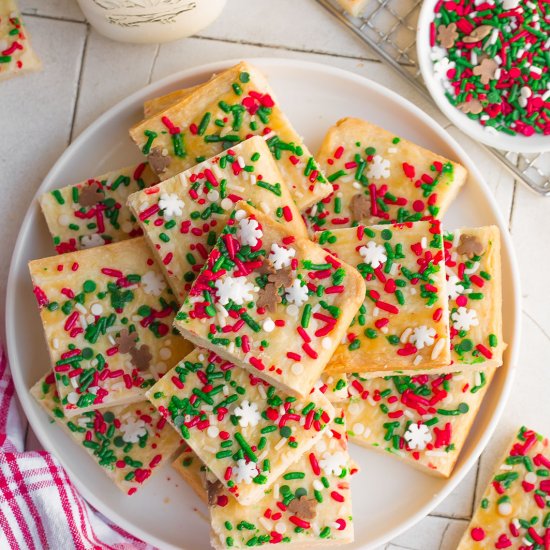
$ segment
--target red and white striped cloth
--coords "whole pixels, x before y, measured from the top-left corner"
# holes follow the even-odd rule
[[[44,451],[24,452],[24,441],[27,424],[20,410],[5,353],[0,348],[0,549],[28,550],[92,550],[112,549],[117,550],[154,550],[154,548],[129,534],[89,506],[78,493],[55,457]]]

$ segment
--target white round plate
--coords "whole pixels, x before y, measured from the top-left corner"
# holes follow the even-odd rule
[[[362,117],[465,165],[470,173],[468,182],[444,220],[448,228],[494,224],[500,226],[503,238],[504,338],[509,345],[504,366],[497,372],[451,479],[433,478],[387,455],[355,446],[350,449],[361,470],[352,483],[356,541],[350,548],[373,548],[391,539],[420,520],[453,490],[474,463],[489,439],[500,416],[512,383],[513,368],[517,359],[520,327],[519,282],[511,241],[493,198],[481,175],[456,142],[418,108],[389,90],[359,76],[327,66],[299,61],[271,59],[250,60],[264,71],[273,86],[282,107],[312,150],[316,151],[328,127],[344,116]],[[59,458],[82,495],[97,509],[135,535],[163,549],[184,548],[201,550],[208,547],[207,512],[199,500],[171,468],[166,467],[132,497],[127,497],[114,486],[81,448],[48,419],[27,391],[49,368],[47,351],[27,266],[28,260],[52,255],[54,251],[45,223],[35,200],[27,211],[13,255],[8,284],[7,317],[8,349],[16,388],[27,417],[42,444]],[[216,72],[235,63],[227,61],[182,72],[140,90],[105,113],[70,146],[54,166],[39,189],[38,194],[139,160],[141,154],[128,136],[128,128],[142,117],[142,104],[145,99],[203,82]]]
[[[434,75],[433,63],[430,57],[431,50],[430,41],[430,26],[434,18],[434,11],[438,0],[424,0],[418,19],[416,37],[418,62],[424,82],[437,106],[450,121],[471,138],[494,148],[521,153],[536,153],[550,150],[550,135],[542,135],[538,134],[528,137],[521,134],[509,135],[503,132],[490,132],[486,130],[475,120],[470,119],[467,115],[461,112],[448,101],[441,83]]]

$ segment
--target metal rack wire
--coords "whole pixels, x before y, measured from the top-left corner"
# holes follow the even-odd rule
[[[416,27],[422,0],[370,0],[362,16],[352,17],[336,4],[335,0],[316,0],[320,4],[371,48],[379,58],[390,66],[431,101],[431,97],[424,85],[417,62],[416,49]],[[492,155],[517,179],[541,196],[550,196],[550,153],[520,154],[499,150],[479,144]]]

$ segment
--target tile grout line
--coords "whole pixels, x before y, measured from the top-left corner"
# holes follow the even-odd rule
[[[78,109],[79,100],[82,81],[87,50],[88,40],[90,35],[91,29],[89,25],[87,25],[86,33],[80,59],[80,63],[78,75],[76,93],[72,117],[71,123],[71,127],[69,137],[69,144],[73,141],[74,130]]]
[[[262,47],[271,49],[310,54],[324,55],[341,59],[345,59],[361,61],[368,61],[377,63],[381,63],[380,59],[351,55],[344,55],[315,49],[309,50],[301,48],[291,47],[273,44],[233,39],[227,39],[198,35],[194,35],[188,38],[217,42],[221,42],[246,46]],[[86,20],[80,20],[40,14],[28,12],[22,12],[23,16],[28,17],[37,18],[88,25]]]
[[[151,85],[153,73],[160,53],[161,44],[157,44],[156,46],[156,50],[152,61],[147,83]]]
[[[344,59],[382,63],[382,61],[377,58],[371,58],[352,55],[345,55],[314,49],[306,49],[294,47],[289,47],[280,45],[242,40],[211,37],[207,36],[195,35],[189,38],[192,38],[201,40],[223,42],[233,44],[267,48],[286,51],[323,55]]]
[[[25,18],[35,18],[63,22],[80,24],[87,25],[87,20],[81,20],[61,17],[57,16],[53,16],[36,13],[22,11],[22,16]]]
[[[426,517],[431,517],[439,519],[444,519],[454,521],[460,521],[467,522],[471,519],[467,516],[452,516],[445,514],[434,512],[435,513],[431,513]]]
[[[483,451],[477,461],[475,480],[474,489],[474,493],[471,505],[471,509],[470,518],[472,518],[474,514],[475,510],[475,506],[477,501],[478,489],[479,477],[481,461],[483,453]]]

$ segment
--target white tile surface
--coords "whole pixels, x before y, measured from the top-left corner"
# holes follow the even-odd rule
[[[283,49],[293,49],[311,52],[329,53],[339,56],[345,56],[374,59],[374,57],[351,32],[343,32],[338,22],[321,6],[312,0],[252,0],[229,0],[220,18],[199,34],[201,36],[243,43],[274,46]]]
[[[86,28],[85,24],[48,20],[30,16],[25,20],[32,35],[34,47],[43,61],[43,71],[2,82],[1,89],[2,104],[1,125],[0,179],[4,204],[9,204],[9,208],[5,208],[0,223],[2,238],[2,256],[5,260],[0,263],[0,296],[4,296],[10,257],[18,232],[20,223],[41,180],[68,144],[72,121]],[[4,298],[0,302],[0,329],[3,334],[4,322]]]
[[[77,3],[76,0],[20,0],[20,7],[23,14],[28,14],[37,15],[45,17],[53,17],[61,19],[81,21],[85,20],[84,16]]]
[[[75,0],[22,0],[21,4],[36,48],[46,65],[42,73],[1,83],[2,100],[11,107],[2,113],[0,160],[0,184],[10,207],[0,220],[3,258],[11,253],[21,219],[39,183],[66,146],[72,133],[73,138],[109,107],[146,84],[180,70],[223,59],[271,56],[305,59],[339,67],[373,79],[407,97],[443,125],[446,121],[433,106],[385,66],[372,60],[373,56],[358,40],[341,27],[313,0],[277,0],[275,9],[273,0],[230,0],[221,18],[197,37],[159,46],[137,46],[114,43],[89,30]],[[550,250],[550,199],[543,200],[513,182],[512,177],[481,148],[453,128],[448,131],[459,141],[485,175],[505,218],[509,220],[521,271],[524,301],[522,349],[514,389],[501,421],[479,464],[434,512],[413,528],[387,545],[385,549],[450,550],[456,547],[473,509],[491,476],[492,470],[515,430],[522,423],[550,434],[550,368],[547,363],[550,347],[550,302],[547,291]],[[0,269],[0,294],[4,293],[8,264],[5,260]],[[36,449],[37,441],[29,433],[28,446]],[[3,298],[0,302],[0,329],[3,325]]]

